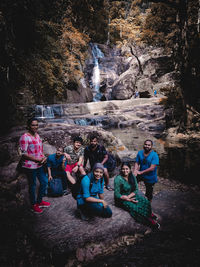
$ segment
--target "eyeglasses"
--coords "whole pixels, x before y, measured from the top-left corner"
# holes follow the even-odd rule
[[[32,124],[29,126],[34,127],[38,127],[38,124]]]

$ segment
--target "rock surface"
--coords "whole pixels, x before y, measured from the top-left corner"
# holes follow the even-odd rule
[[[174,73],[173,65],[171,61],[171,56],[166,54],[162,48],[141,48],[136,46],[131,48],[125,45],[120,48],[115,47],[111,48],[105,45],[100,44],[96,44],[103,54],[98,62],[100,75],[99,80],[100,85],[106,85],[106,93],[107,99],[114,99],[121,100],[130,99],[135,93],[137,91],[142,95],[146,97],[153,97],[155,88],[158,93],[162,93],[162,88],[169,88],[173,87],[178,78]],[[92,53],[89,48],[89,53],[85,68],[85,77],[87,82],[92,84],[93,68],[94,66],[92,57]]]
[[[155,97],[148,99],[142,98],[134,99],[134,98],[126,100],[116,100],[101,102],[77,104],[68,104],[62,106],[65,116],[75,120],[77,124],[83,124],[95,123],[95,122],[105,129],[114,128],[122,128],[130,126],[138,128],[147,132],[156,137],[160,137],[166,127],[165,114],[164,106],[161,103],[162,98]]]
[[[199,207],[200,193],[198,188],[194,188],[160,178],[155,187],[155,196],[152,203],[153,211],[160,216],[161,229],[148,235],[149,228],[134,221],[128,213],[114,206],[113,192],[105,191],[105,198],[113,210],[113,217],[108,219],[95,218],[88,221],[81,221],[76,212],[76,201],[69,195],[57,198],[44,197],[51,202],[51,207],[47,209],[40,215],[33,214],[30,210],[28,198],[28,185],[24,175],[16,176],[15,170],[19,156],[17,150],[18,137],[24,132],[24,127],[12,130],[10,135],[1,139],[1,156],[5,164],[1,169],[1,203],[0,207],[1,213],[1,242],[0,246],[1,254],[0,262],[2,266],[18,266],[22,265],[43,266],[104,266],[104,264],[120,266],[129,266],[129,261],[146,266],[161,266],[165,264],[176,266],[179,262],[183,266],[199,262],[198,252],[200,248],[197,234],[199,227],[200,212]],[[97,131],[107,146],[116,149],[122,157],[128,156],[134,158],[135,154],[125,148],[121,141],[101,128],[89,126],[85,127],[60,123],[49,122],[40,124],[40,133],[44,140],[45,153],[52,153],[57,145],[65,144],[71,141],[71,136],[78,133],[85,136],[92,131]],[[169,135],[174,141],[168,140],[172,145],[177,146],[176,142],[182,140],[179,146],[190,142],[193,149],[196,143],[193,135],[177,135],[172,130]],[[159,254],[152,265],[147,262],[149,258],[154,259],[155,254]],[[144,185],[139,187],[144,193]],[[112,186],[114,181],[112,177],[110,181]],[[179,243],[178,249],[173,245]],[[151,250],[147,249],[151,245]],[[169,251],[169,247],[174,249]]]
[[[85,147],[88,143],[88,137],[91,133],[95,133],[99,136],[100,140],[105,146],[109,151],[113,151],[117,157],[117,151],[122,151],[127,149],[121,141],[120,139],[116,138],[113,134],[102,129],[94,126],[84,126],[72,125],[64,123],[58,123],[51,122],[47,123],[40,123],[39,133],[43,141],[44,148],[44,152],[46,156],[55,152],[55,148],[58,146],[66,146],[73,143],[73,136],[79,135],[83,138]],[[0,157],[1,161],[0,176],[0,181],[8,182],[8,181],[17,179],[17,174],[16,167],[20,159],[19,146],[19,139],[22,134],[26,131],[24,126],[23,127],[15,128],[5,137],[2,137],[0,141]]]
[[[40,244],[40,249],[51,255],[54,264],[59,266],[71,262],[76,266],[81,263],[84,264],[94,261],[108,254],[109,247],[112,247],[113,252],[126,244],[121,245],[116,243],[120,237],[127,236],[132,237],[132,245],[136,244],[140,241],[146,238],[147,231],[149,231],[148,227],[135,222],[128,212],[114,206],[113,193],[105,190],[105,199],[109,204],[113,212],[112,218],[105,219],[96,217],[87,221],[83,221],[76,215],[76,202],[71,195],[55,198],[45,198],[51,202],[51,207],[44,210],[43,214],[39,215],[35,215],[27,211],[26,215],[23,219],[23,226],[25,231],[34,238],[36,244]],[[182,192],[174,189],[173,191],[163,187],[157,190],[152,204],[154,212],[159,215],[159,221],[161,224],[160,235],[173,229],[173,230],[178,226],[185,227],[190,223],[196,230],[199,226],[200,209],[198,205],[200,198],[199,192],[187,191]],[[158,233],[152,232],[151,237]],[[190,233],[187,233],[188,238],[191,237]],[[112,177],[111,183],[112,185],[114,180]],[[115,249],[113,246],[114,242],[116,245]],[[195,209],[196,215],[193,212]],[[190,219],[188,222],[188,216]]]

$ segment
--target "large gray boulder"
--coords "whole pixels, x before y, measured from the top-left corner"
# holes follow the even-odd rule
[[[88,136],[92,133],[97,133],[101,141],[109,151],[112,151],[116,154],[118,150],[121,151],[127,149],[122,142],[118,139],[110,132],[108,132],[100,128],[93,126],[84,126],[72,125],[65,123],[59,123],[51,122],[47,123],[40,122],[39,134],[43,140],[44,152],[46,156],[55,153],[56,147],[60,146],[64,147],[68,145],[73,143],[73,136],[79,135],[83,138],[85,147],[89,141]],[[17,127],[12,129],[8,135],[0,140],[0,155],[1,161],[0,176],[0,180],[6,182],[16,180],[18,173],[16,168],[18,163],[20,159],[19,144],[19,139],[22,134],[26,131],[25,127]]]

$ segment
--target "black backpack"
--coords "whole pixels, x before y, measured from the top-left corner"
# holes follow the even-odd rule
[[[109,153],[108,154],[108,159],[106,163],[107,165],[108,171],[111,172],[115,169],[117,164],[116,165],[116,160],[113,154]]]
[[[48,189],[48,196],[56,197],[57,196],[62,196],[63,194],[63,192],[62,179],[58,178],[53,178],[50,182],[49,180]]]
[[[77,199],[77,195],[81,193],[81,183],[82,179],[86,176],[88,176],[90,180],[90,185],[89,190],[90,192],[93,184],[92,178],[92,174],[90,173],[84,176],[79,177],[76,183],[72,185],[71,191],[72,195],[72,196],[75,200]],[[103,178],[101,178],[101,183],[103,182]]]

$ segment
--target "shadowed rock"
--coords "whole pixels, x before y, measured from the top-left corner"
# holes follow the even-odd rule
[[[76,214],[76,202],[71,195],[57,198],[47,198],[51,203],[51,207],[44,210],[43,214],[37,215],[27,212],[29,224],[26,223],[24,227],[41,247],[45,251],[52,255],[54,263],[58,265],[62,263],[66,263],[71,259],[78,262],[88,262],[96,259],[106,253],[106,250],[121,237],[127,235],[137,238],[138,235],[141,238],[145,238],[145,233],[149,228],[141,224],[136,223],[129,213],[121,209],[114,206],[113,192],[105,190],[105,199],[109,204],[113,212],[112,218],[105,219],[101,218],[93,218],[88,221],[81,220]],[[199,210],[197,204],[200,199],[200,195],[195,193],[165,190],[155,195],[153,202],[153,211],[158,214],[161,225],[161,232],[169,230],[179,223],[183,225],[188,223],[187,221],[188,215],[193,217],[192,208]],[[199,222],[195,219],[192,226],[196,227]],[[113,184],[114,179],[111,179],[111,184]]]

